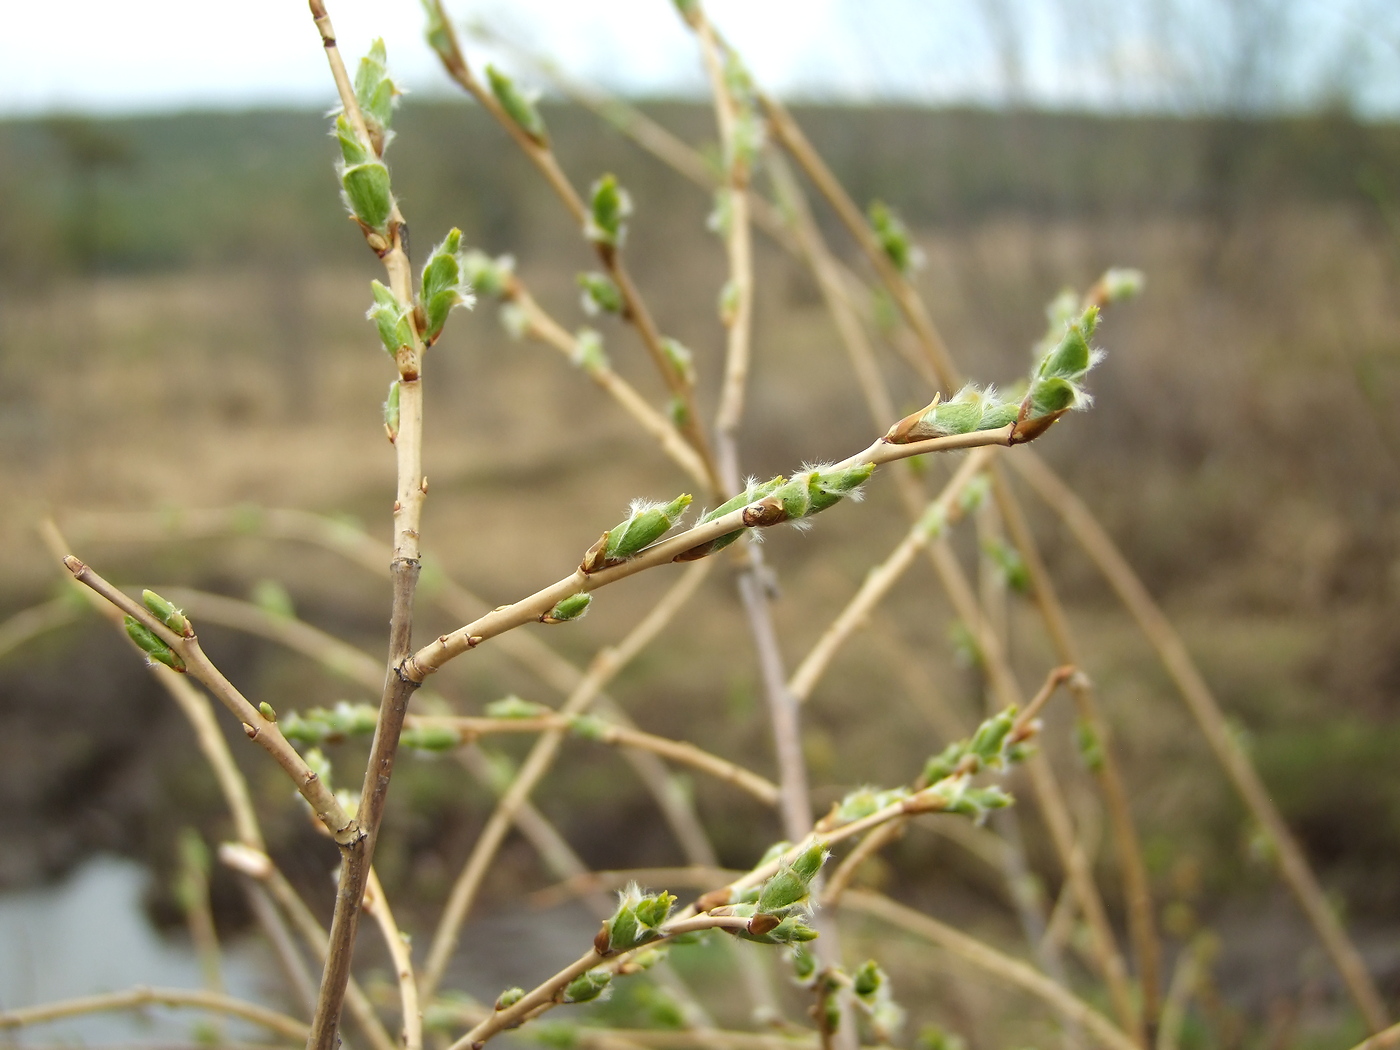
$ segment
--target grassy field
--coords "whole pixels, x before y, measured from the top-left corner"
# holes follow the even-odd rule
[[[1324,120],[1247,124],[963,112],[820,110],[800,114],[859,200],[880,196],[903,209],[929,259],[919,282],[963,367],[987,382],[1021,375],[1048,299],[1118,263],[1146,271],[1147,294],[1106,318],[1094,410],[1054,429],[1042,448],[1111,531],[1184,634],[1391,996],[1400,991],[1400,780],[1400,298],[1400,129]],[[374,268],[338,206],[322,119],[311,113],[261,113],[0,126],[0,486],[0,614],[43,600],[58,584],[33,528],[49,512],[72,530],[77,551],[122,582],[178,583],[245,597],[261,580],[279,580],[304,619],[380,650],[382,584],[322,552],[259,540],[119,542],[84,523],[83,513],[257,505],[348,515],[385,539],[394,464],[378,420],[389,369],[363,316]],[[426,543],[437,565],[494,604],[556,578],[634,496],[672,497],[685,482],[588,381],[550,348],[511,342],[487,304],[452,327],[429,361]],[[1034,520],[1118,734],[1158,893],[1181,938],[1203,924],[1222,933],[1221,985],[1254,1034],[1266,1033],[1278,1002],[1303,1002],[1328,972],[1164,674],[1073,542],[1037,509]],[[185,727],[100,624],[82,621],[0,663],[0,833],[13,847],[0,863],[0,881],[14,886],[58,873],[95,848],[118,849],[164,865],[174,821],[220,829],[218,797],[184,742]],[[969,722],[980,704],[978,675],[957,663],[946,604],[926,569],[913,572],[820,688],[807,717],[806,746],[820,802],[921,763],[952,721]],[[433,103],[405,109],[394,172],[420,251],[451,222],[488,252],[510,251],[536,296],[569,327],[582,323],[573,275],[592,263],[545,189],[477,110]],[[873,431],[815,287],[798,266],[767,244],[760,249],[755,375],[744,429],[745,469],[761,477],[864,446]],[[723,339],[712,305],[723,278],[722,248],[703,228],[709,201],[580,112],[549,111],[561,158],[578,183],[615,169],[637,199],[629,256],[655,314],[697,354],[704,405],[713,404]],[[728,572],[717,571],[692,615],[625,673],[613,691],[641,725],[769,770],[767,723]],[[766,547],[783,589],[775,611],[794,662],[837,608],[904,532],[894,494],[877,481],[866,504],[825,514],[811,533],[781,532]],[[485,816],[486,796],[451,764],[407,764],[377,862],[386,882],[431,911]],[[676,862],[676,847],[614,755],[583,749],[567,756],[538,798],[589,863],[611,868]],[[941,841],[910,835],[880,872],[935,912],[1009,931],[996,874]],[[209,649],[235,677],[296,707],[369,697],[273,647],[211,628]],[[694,785],[723,860],[743,865],[777,834],[769,818],[725,788]],[[549,640],[581,660],[626,629],[666,583],[644,578],[599,602],[588,620]],[[554,702],[537,684],[487,648],[446,675],[442,689],[471,711],[507,692]],[[662,395],[631,332],[600,323],[616,366],[659,404]],[[1012,607],[1012,651],[1029,682],[1051,657],[1028,609]],[[276,850],[325,901],[330,885],[304,854],[310,835],[288,811]],[[490,896],[549,881],[519,842],[492,874]],[[705,109],[666,104],[654,112],[697,143],[712,134]],[[883,367],[909,410],[932,393],[892,352]],[[1068,710],[1051,715],[1047,747],[1074,770]],[[286,793],[274,770],[239,752],[269,801]],[[1090,780],[1074,778],[1073,804],[1091,819],[1097,808]],[[1025,822],[1033,858],[1054,869],[1038,826]],[[457,625],[432,612],[421,634]]]

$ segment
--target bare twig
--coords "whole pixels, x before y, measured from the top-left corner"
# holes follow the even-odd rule
[[[0,1012],[0,1029],[14,1029],[87,1014],[100,1013],[159,1005],[176,1008],[190,1008],[244,1019],[278,1034],[299,1041],[304,1040],[308,1032],[307,1025],[284,1014],[227,995],[201,990],[138,987],[126,991],[90,996]]]
[[[481,833],[468,860],[453,887],[443,911],[424,966],[421,987],[424,998],[430,998],[440,984],[479,886],[511,823],[512,815],[528,798],[531,791],[551,765],[563,739],[564,730],[550,730],[537,741]],[[661,631],[707,575],[701,562],[686,572],[616,648],[603,649],[595,658],[587,674],[559,710],[563,717],[584,713],[606,683]]]
[[[410,950],[405,936],[399,929],[376,875],[371,870],[364,904],[379,927],[394,966],[400,995],[400,1003],[403,1027],[402,1032],[403,1050],[423,1050],[423,1024]]]

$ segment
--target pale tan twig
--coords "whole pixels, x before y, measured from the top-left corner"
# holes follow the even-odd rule
[[[200,967],[206,990],[222,994],[225,990],[222,976],[221,953],[210,900],[208,873],[206,869],[207,857],[202,840],[194,830],[187,828],[181,835],[177,873],[177,897],[186,917],[186,922]]]
[[[190,1008],[240,1018],[297,1041],[305,1040],[309,1030],[306,1024],[279,1012],[223,994],[202,990],[144,987],[137,987],[125,991],[88,996],[0,1012],[0,1029],[14,1029],[88,1014],[109,1012],[157,1005],[178,1008]]]
[[[479,886],[509,827],[513,812],[522,805],[554,760],[564,736],[562,729],[545,732],[537,741],[488,820],[449,895],[424,964],[421,988],[424,998],[430,998],[440,984]],[[701,562],[691,567],[617,646],[601,649],[590,666],[589,671],[560,708],[560,715],[569,716],[584,713],[605,685],[670,622],[707,574]]]
[[[817,682],[843,644],[864,625],[873,610],[945,525],[951,525],[961,517],[960,497],[968,484],[989,465],[991,449],[980,449],[968,456],[939,494],[926,508],[914,525],[887,558],[868,572],[860,588],[837,615],[805,657],[788,683],[788,688],[800,702],[808,700]],[[931,529],[926,522],[936,522]]]
[[[1395,1024],[1378,1032],[1355,1046],[1352,1050],[1391,1050],[1396,1047],[1400,1047],[1400,1024]]]
[[[403,1050],[423,1050],[423,1024],[411,954],[405,935],[399,929],[377,876],[372,870],[367,885],[365,907],[378,925],[394,966],[399,991],[403,1028],[402,1032]]]
[[[408,702],[419,683],[403,675],[400,667],[412,650],[413,601],[419,574],[421,514],[427,491],[422,458],[423,414],[422,368],[424,347],[414,309],[409,344],[396,349],[399,392],[399,426],[394,439],[397,476],[396,497],[393,510],[394,552],[390,565],[392,587],[388,663],[377,724],[357,810],[357,836],[340,840],[342,859],[327,959],[307,1050],[333,1050],[363,900]],[[310,6],[347,120],[366,149],[380,155],[387,142],[371,138],[350,83],[323,0],[310,0]],[[396,203],[392,203],[387,238],[365,227],[366,242],[383,260],[393,295],[404,305],[415,304],[411,266],[405,246],[406,225]]]
[[[542,618],[561,600],[573,594],[592,591],[645,570],[672,562],[676,556],[729,533],[752,527],[764,527],[764,506],[757,502],[658,541],[627,561],[588,574],[581,567],[561,580],[513,604],[502,606],[419,649],[404,665],[403,674],[418,682],[453,658],[498,635]],[[1012,443],[1012,424],[1001,428],[935,438],[904,444],[888,443],[882,437],[866,449],[828,468],[842,470],[866,464],[878,465],[926,453]]]
[[[1201,961],[1194,946],[1187,946],[1178,956],[1162,1007],[1160,1015],[1160,1022],[1155,1045],[1156,1050],[1177,1050],[1188,1005],[1197,985]]]
[[[194,634],[183,636],[175,634],[140,604],[134,601],[73,555],[64,557],[64,564],[77,581],[88,586],[126,614],[138,620],[183,659],[190,673],[202,683],[241,720],[248,736],[263,747],[287,773],[325,826],[338,841],[352,841],[361,835],[358,824],[347,815],[331,791],[309,767],[282,734],[274,721],[266,717],[241,694],[204,655]]]
[[[592,380],[615,400],[656,442],[664,452],[707,492],[715,482],[708,465],[686,438],[662,413],[653,407],[607,363],[587,365],[584,370]],[[536,301],[518,276],[511,274],[502,297],[519,307],[525,322],[525,334],[553,346],[572,361],[579,361],[578,339],[561,326]]]
[[[617,246],[595,241],[597,255],[621,293],[624,304],[623,318],[632,323],[671,393],[683,406],[682,432],[707,466],[712,494],[722,491],[696,407],[693,384],[665,353],[661,334],[625,265]],[[442,29],[443,49],[437,53],[448,76],[468,93],[497,120],[546,179],[581,229],[585,226],[587,215],[584,203],[563,171],[548,143],[539,141],[524,131],[503,109],[491,91],[476,78],[467,63],[451,21],[439,0],[428,0]]]
[[[600,743],[644,750],[682,765],[686,765],[739,788],[768,806],[776,805],[779,797],[778,785],[737,764],[706,751],[689,742],[670,739],[623,726],[599,722],[589,724],[584,737]],[[484,735],[514,733],[571,732],[578,723],[565,715],[543,715],[531,718],[499,718],[410,715],[407,721],[408,726],[432,726],[450,729],[460,734],[461,744],[465,745]]]
[[[1160,1012],[1160,945],[1156,930],[1150,880],[1109,726],[1099,707],[1092,681],[1087,675],[1078,674],[1067,683],[1081,718],[1098,741],[1098,758],[1092,768],[1107,806],[1118,867],[1122,880],[1142,1002],[1142,1013],[1149,1043]],[[1002,517],[1026,568],[1032,592],[1059,659],[1079,666],[1081,657],[1063,608],[1022,509],[997,468],[994,492]]]
[[[880,919],[904,931],[936,944],[975,967],[1023,990],[1042,1000],[1063,1016],[1071,1018],[1094,1036],[1101,1045],[1118,1050],[1138,1050],[1138,1044],[1100,1012],[1030,966],[924,914],[881,895],[853,888],[846,891],[843,904],[847,910],[861,912]]]
[[[1272,842],[1281,872],[1340,973],[1350,993],[1373,1032],[1386,1028],[1388,1013],[1360,955],[1331,908],[1302,851],[1270,797],[1256,770],[1232,733],[1218,703],[1183,642],[1113,542],[1080,500],[1039,461],[1027,463],[1020,456],[1012,461],[1031,488],[1060,516],[1122,601],[1160,657],[1211,748],[1257,822]]]

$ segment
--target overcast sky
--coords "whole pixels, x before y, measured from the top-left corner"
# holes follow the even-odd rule
[[[1230,105],[1267,109],[1297,109],[1342,100],[1368,117],[1400,118],[1400,3],[1395,0],[707,0],[707,10],[766,85],[790,96],[835,100],[899,99],[933,104],[959,102],[1177,111]],[[0,38],[0,114],[152,112],[205,107],[330,106],[333,93],[305,0],[61,0],[7,0]],[[617,90],[650,96],[698,93],[701,85],[694,46],[667,0],[510,0],[447,0],[457,19],[479,18],[555,59],[571,73]],[[411,91],[429,95],[449,90],[422,38],[419,0],[329,0],[342,50],[353,60],[376,34],[386,39],[392,69]]]

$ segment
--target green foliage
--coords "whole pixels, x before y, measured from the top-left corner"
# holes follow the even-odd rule
[[[127,635],[146,655],[149,660],[162,664],[178,672],[184,672],[186,668],[184,660],[147,627],[134,617],[126,616],[123,621]]]
[[[422,271],[419,297],[424,319],[422,337],[425,345],[432,345],[438,338],[450,312],[457,307],[471,308],[475,300],[467,276],[468,268],[465,256],[461,249],[462,232],[454,227],[430,255]]]
[[[536,95],[519,90],[511,78],[493,65],[488,64],[485,69],[492,94],[508,116],[525,134],[539,146],[547,146],[549,142],[548,131],[536,105]]]
[[[590,204],[585,226],[585,235],[593,242],[613,248],[620,248],[624,241],[627,227],[626,222],[632,213],[631,197],[619,184],[614,174],[606,174],[596,181],[590,189]]]
[[[908,275],[923,265],[923,253],[912,241],[909,231],[902,219],[887,205],[879,200],[873,200],[869,206],[868,215],[872,232],[885,254],[900,273]]]

